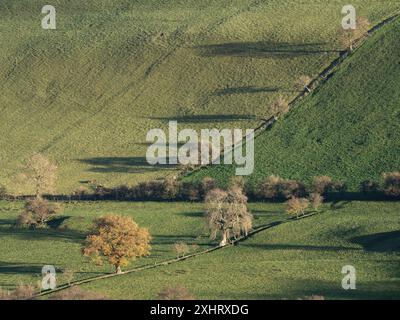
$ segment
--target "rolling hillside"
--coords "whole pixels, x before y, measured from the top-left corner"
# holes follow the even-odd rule
[[[303,0],[284,3],[280,0],[182,1],[143,0],[131,1],[104,0],[100,1],[56,0],[52,2],[57,11],[57,30],[44,30],[40,28],[42,2],[37,0],[1,0],[0,5],[1,22],[0,49],[1,120],[0,125],[0,184],[4,184],[12,192],[30,193],[28,189],[15,185],[15,177],[18,173],[20,164],[35,152],[43,152],[60,165],[58,192],[71,192],[82,182],[92,180],[109,185],[124,183],[134,184],[141,180],[160,176],[167,169],[148,167],[144,158],[146,149],[145,136],[149,129],[158,127],[165,128],[169,119],[177,120],[185,127],[201,128],[214,127],[255,127],[258,123],[257,116],[266,112],[270,102],[280,94],[290,99],[297,94],[294,84],[299,75],[316,75],[338,56],[338,45],[333,39],[341,20],[340,8],[346,1]],[[379,22],[400,8],[399,1],[354,0],[360,15],[367,16],[373,24]],[[283,161],[282,174],[292,175],[299,168]],[[260,162],[257,171],[261,174],[276,170],[272,168],[262,170]],[[271,147],[259,151],[259,159],[266,159],[262,154]],[[298,116],[291,115],[292,122]]]
[[[255,170],[249,181],[254,185],[265,177],[273,174],[309,182],[314,176],[328,175],[337,180],[347,181],[350,191],[357,191],[361,181],[370,179],[380,181],[382,172],[398,171],[400,167],[400,66],[398,35],[400,31],[400,19],[397,19],[376,32],[370,39],[341,65],[337,67],[332,76],[326,82],[300,103],[284,118],[280,120],[269,130],[257,137],[255,145]],[[218,178],[224,184],[233,173],[233,167],[223,166],[216,166],[195,172],[191,178],[197,179],[207,175]]]

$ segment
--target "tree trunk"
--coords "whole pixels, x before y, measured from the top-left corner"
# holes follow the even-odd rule
[[[122,271],[120,266],[118,266],[120,265],[116,266],[116,274],[122,274]]]
[[[221,246],[225,246],[227,243],[227,235],[226,231],[224,231],[222,237],[222,239],[219,245]]]

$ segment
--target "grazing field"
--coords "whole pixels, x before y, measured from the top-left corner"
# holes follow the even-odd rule
[[[14,182],[20,164],[35,152],[44,153],[59,164],[60,172],[58,192],[70,192],[86,181],[93,180],[105,185],[130,184],[167,174],[171,168],[155,168],[148,165],[144,158],[146,149],[145,137],[148,130],[154,128],[166,128],[168,120],[177,120],[182,126],[196,128],[251,128],[259,124],[258,118],[267,114],[270,103],[280,94],[289,100],[299,94],[294,84],[300,75],[315,76],[339,55],[340,47],[334,37],[342,19],[341,10],[346,1],[305,0],[301,1],[262,0],[198,1],[123,0],[81,1],[52,0],[57,12],[57,29],[52,31],[40,29],[42,0],[3,0],[0,4],[1,21],[0,74],[2,120],[0,124],[0,184],[5,184],[11,192],[30,193],[29,189]],[[353,0],[359,15],[368,17],[372,24],[376,24],[400,9],[399,1]],[[294,166],[281,173],[302,172]],[[267,161],[259,150],[259,166]],[[382,54],[377,61],[387,61],[388,57]],[[390,64],[378,64],[386,70]],[[276,168],[266,167],[265,173]],[[336,110],[330,105],[325,105],[330,110]]]
[[[22,208],[23,202],[10,202],[0,201],[0,286],[4,289],[12,288],[21,282],[26,284],[41,279],[41,268],[47,264],[56,266],[59,276],[65,268],[75,270],[75,280],[92,277],[101,273],[114,272],[114,267],[106,265],[100,267],[95,265],[88,259],[82,257],[81,250],[83,240],[94,218],[110,213],[131,216],[140,226],[148,228],[153,238],[151,255],[147,257],[136,261],[126,269],[146,264],[151,264],[176,257],[173,247],[174,243],[182,241],[190,246],[196,244],[199,248],[191,248],[191,252],[201,251],[218,243],[209,239],[209,234],[205,228],[203,204],[186,203],[164,203],[92,202],[70,203],[64,204],[64,213],[52,222],[49,228],[41,230],[29,230],[15,227],[16,219]],[[280,221],[287,218],[280,204],[251,204],[255,218],[254,224],[258,226],[275,221]],[[64,281],[61,275],[60,284]]]
[[[321,295],[328,299],[400,299],[400,260],[399,203],[361,202],[327,204],[322,213],[302,220],[285,223],[257,234],[234,247],[230,247],[169,266],[91,283],[84,286],[113,298],[126,299],[154,299],[162,287],[185,286],[197,299],[294,299],[314,295]],[[340,285],[344,275],[340,272],[345,264],[356,267],[357,289],[345,291]],[[262,209],[266,213],[274,209],[267,206]]]
[[[90,283],[82,286],[110,298],[127,299],[154,299],[163,287],[180,285],[185,287],[198,299],[267,299],[300,298],[312,295],[321,295],[328,299],[341,299],[400,298],[400,247],[399,220],[400,204],[396,202],[339,202],[326,204],[319,214],[300,220],[287,222],[261,232],[233,247],[229,247],[194,258],[166,266]],[[12,227],[22,203],[1,202],[0,247],[0,282],[2,288],[11,288],[20,283],[34,283],[40,279],[41,266],[51,263],[57,267],[59,284],[64,282],[61,271],[66,268],[75,270],[75,280],[115,271],[109,266],[97,266],[82,257],[80,252],[81,244],[91,220],[102,214],[111,212],[131,216],[142,226],[148,227],[153,237],[151,255],[135,262],[125,269],[150,264],[175,257],[172,246],[176,241],[184,241],[189,244],[199,244],[198,251],[216,244],[210,241],[204,228],[202,205],[186,203],[146,203],[102,202],[71,203],[65,205],[65,212],[58,226],[44,230],[29,231]],[[282,204],[252,203],[250,208],[255,216],[255,226],[288,219]],[[357,273],[357,290],[344,291],[341,287],[341,268],[345,265],[355,266]]]
[[[400,165],[400,92],[399,88],[400,78],[399,52],[400,48],[398,37],[400,30],[400,18],[381,28],[358,50],[337,67],[330,79],[302,101],[285,117],[276,123],[271,130],[262,133],[255,141],[255,171],[249,178],[250,183],[255,185],[262,179],[273,174],[286,178],[297,179],[308,182],[316,175],[329,175],[335,179],[347,182],[350,191],[357,192],[361,182],[367,180],[381,182],[383,172],[399,171]],[[198,179],[204,176],[212,176],[224,183],[234,174],[233,166],[216,166],[194,173],[192,179]]]

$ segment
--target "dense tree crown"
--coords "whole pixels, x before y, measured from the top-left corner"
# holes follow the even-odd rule
[[[129,265],[129,260],[148,255],[151,249],[150,244],[151,237],[147,229],[141,228],[129,217],[114,215],[108,215],[99,218],[94,221],[93,229],[91,234],[87,236],[85,245],[83,252],[85,256],[92,256],[97,264],[102,264],[104,259],[115,267],[117,273],[121,273],[121,267]]]

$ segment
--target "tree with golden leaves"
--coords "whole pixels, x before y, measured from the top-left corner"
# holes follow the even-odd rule
[[[355,41],[363,38],[366,37],[371,26],[371,24],[367,18],[365,17],[358,17],[356,21],[356,25],[355,29],[349,28],[351,29],[348,29],[340,28],[338,32],[338,39],[341,45],[347,49],[345,50],[353,51],[353,49]]]
[[[41,154],[35,154],[29,158],[27,162],[23,167],[24,171],[19,177],[27,184],[33,188],[36,198],[41,198],[45,192],[53,192],[55,188],[56,174],[57,166],[53,163],[45,156]]]
[[[206,219],[207,225],[211,232],[211,238],[215,239],[220,233],[221,237],[220,246],[223,246],[227,244],[231,237],[237,237],[241,235],[247,235],[250,230],[251,230],[253,217],[247,207],[247,198],[244,194],[242,189],[238,187],[233,187],[226,191],[219,189],[213,189],[207,194],[205,199],[206,211]]]
[[[88,257],[92,257],[96,263],[101,265],[105,259],[114,266],[118,274],[122,273],[121,267],[127,266],[130,260],[148,255],[151,248],[150,246],[151,236],[146,228],[140,228],[130,217],[114,215],[106,215],[95,220],[92,231],[86,238],[83,254]]]

